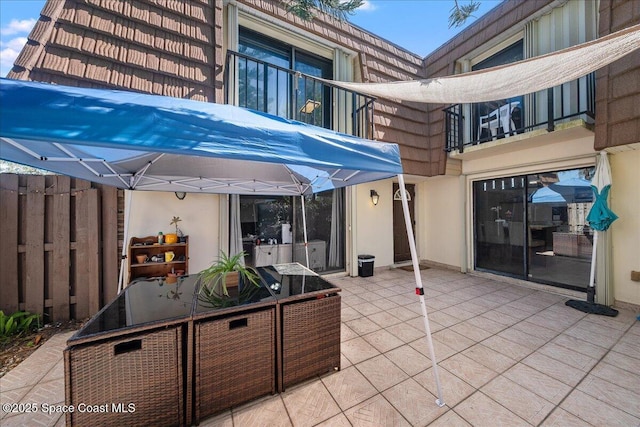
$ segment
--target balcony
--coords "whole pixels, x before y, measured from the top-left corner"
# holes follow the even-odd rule
[[[445,151],[463,153],[465,149],[485,143],[543,129],[552,133],[559,124],[579,119],[588,124],[593,124],[595,119],[595,75],[592,73],[581,78],[547,90],[499,101],[473,104],[456,104],[445,109],[445,134],[446,138]]]
[[[340,88],[310,75],[268,63],[259,59],[229,50],[226,57],[225,78],[225,103],[231,104],[330,129],[343,133],[371,139],[373,135],[374,97]]]

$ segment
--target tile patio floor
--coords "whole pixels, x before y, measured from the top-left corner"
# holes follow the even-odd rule
[[[563,305],[568,296],[504,282],[499,279],[435,269],[422,270],[431,327],[446,407],[435,405],[435,385],[418,299],[414,292],[413,273],[397,269],[376,271],[372,278],[331,277],[331,281],[342,288],[342,370],[289,388],[284,393],[266,397],[205,420],[200,426],[451,426],[640,426],[640,325],[631,309],[622,309],[616,318],[585,314]],[[0,379],[1,402],[56,403],[64,402],[62,351],[68,334],[54,336],[24,362]],[[0,412],[2,426],[64,425],[64,415],[8,414]]]

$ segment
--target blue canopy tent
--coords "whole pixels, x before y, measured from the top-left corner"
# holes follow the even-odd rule
[[[431,336],[417,254],[407,203],[399,149],[396,144],[380,143],[234,106],[113,90],[78,88],[0,78],[0,159],[130,190],[240,194],[305,195],[336,188],[398,176],[414,271],[438,393],[437,405],[444,406]]]

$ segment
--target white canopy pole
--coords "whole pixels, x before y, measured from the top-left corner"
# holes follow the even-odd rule
[[[132,190],[128,190],[127,198],[125,204],[125,211],[126,213],[124,221],[124,231],[122,252],[121,261],[120,271],[118,285],[118,295],[123,289],[124,285],[125,263],[127,251],[128,232],[130,215],[131,208]],[[128,261],[131,262],[131,260]]]
[[[416,292],[419,296],[423,316],[430,356],[432,363],[434,376],[438,395],[435,403],[441,408],[445,405],[442,393],[437,364],[431,334],[424,294],[417,253],[411,220],[410,216],[403,175],[399,173],[398,177],[404,216],[408,238],[413,266],[416,283]]]
[[[308,243],[307,230],[306,217],[305,206],[304,195],[300,195],[301,201],[302,216],[303,222],[303,233],[304,243],[306,262],[306,267],[309,268],[309,262]]]

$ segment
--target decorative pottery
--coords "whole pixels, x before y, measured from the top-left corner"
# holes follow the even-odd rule
[[[171,234],[166,234],[164,240],[166,244],[174,244],[178,242],[178,238],[177,234],[173,234],[173,233]]]
[[[148,260],[148,255],[146,254],[138,254],[137,256],[136,254],[136,259],[139,264],[146,263]]]
[[[165,262],[170,262],[174,260],[175,255],[173,251],[167,251],[169,252],[165,252],[164,256],[165,260]]]

